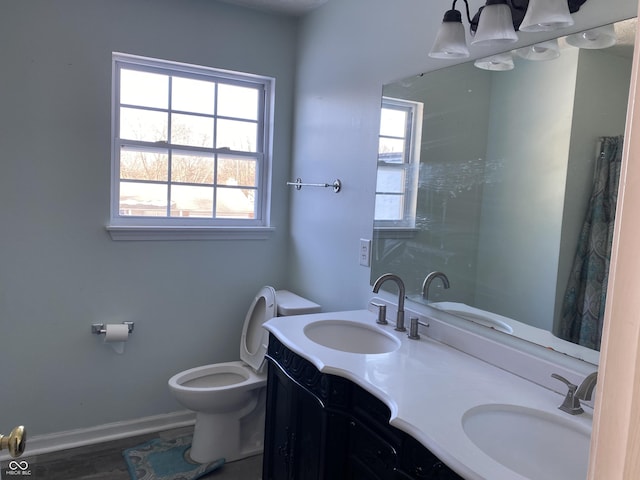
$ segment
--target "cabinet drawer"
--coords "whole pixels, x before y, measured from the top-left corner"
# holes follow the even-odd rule
[[[362,472],[367,472],[371,479],[382,480],[393,480],[396,478],[394,473],[398,463],[398,456],[396,448],[375,432],[364,425],[357,420],[353,419],[349,423],[349,456],[350,462],[356,466],[355,472],[360,472],[360,475],[354,475],[354,478],[361,478]]]
[[[390,416],[390,410],[383,402],[365,390],[358,386],[354,385],[352,396],[352,412],[354,417],[374,430],[397,449],[399,449],[404,433],[389,424]]]
[[[406,434],[402,447],[401,470],[407,474],[411,478],[418,480],[464,480],[451,470],[426,448],[419,442],[410,436]]]

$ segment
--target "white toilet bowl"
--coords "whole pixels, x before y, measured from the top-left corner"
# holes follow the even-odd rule
[[[190,455],[195,462],[206,463],[222,458],[229,462],[260,453],[263,449],[266,390],[266,374],[264,363],[268,340],[268,332],[262,328],[262,324],[279,313],[283,315],[292,315],[319,312],[320,306],[287,291],[282,290],[277,292],[271,287],[264,287],[254,299],[245,319],[241,340],[240,351],[241,361],[237,361],[207,365],[186,370],[171,377],[168,384],[176,399],[187,408],[196,412],[196,422]]]
[[[176,375],[169,380],[170,387],[177,400],[190,410],[206,413],[226,413],[238,410],[238,406],[248,403],[255,394],[252,390],[263,387],[266,383],[266,375],[253,372],[247,365],[240,361],[207,365],[187,370]]]

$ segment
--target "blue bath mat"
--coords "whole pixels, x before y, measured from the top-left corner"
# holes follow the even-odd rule
[[[226,462],[223,458],[207,464],[194,463],[187,455],[191,445],[192,436],[188,435],[172,439],[155,439],[140,445],[124,450],[123,454],[132,480],[195,480],[220,468]]]

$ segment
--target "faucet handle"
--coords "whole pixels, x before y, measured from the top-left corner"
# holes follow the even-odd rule
[[[579,387],[565,378],[555,373],[550,375],[553,378],[561,381],[567,385],[568,389],[567,393],[563,402],[559,409],[568,413],[572,415],[582,414],[584,411],[581,406],[579,398],[576,395],[576,391]]]
[[[410,317],[410,333],[408,334],[408,338],[411,339],[415,340],[420,339],[420,334],[418,333],[419,329],[419,319],[416,317]]]
[[[386,319],[386,305],[381,303],[371,302],[373,306],[378,308],[378,316],[376,322],[378,324],[382,325],[386,325],[389,323]]]

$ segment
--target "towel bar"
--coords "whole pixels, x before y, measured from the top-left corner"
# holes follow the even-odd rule
[[[287,186],[295,186],[296,190],[300,190],[303,186],[314,187],[333,187],[334,193],[340,192],[342,186],[341,181],[337,178],[332,184],[326,183],[303,183],[301,178],[297,178],[295,182],[287,182]]]

